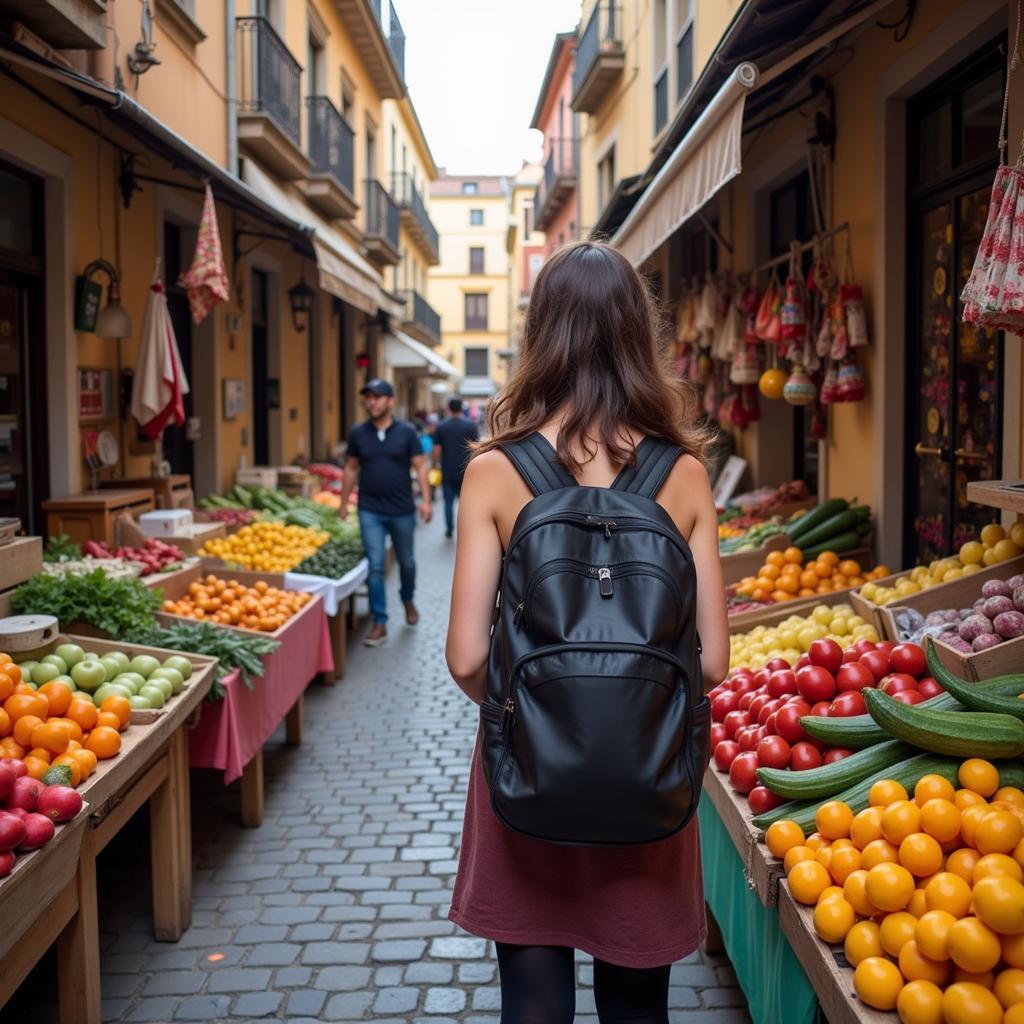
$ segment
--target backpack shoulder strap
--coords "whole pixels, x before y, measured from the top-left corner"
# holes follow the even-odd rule
[[[677,460],[684,452],[683,448],[670,442],[647,436],[637,448],[635,465],[626,464],[611,485],[613,489],[654,499]]]
[[[578,486],[576,481],[561,464],[553,447],[538,431],[521,440],[503,443],[498,447],[505,453],[535,496],[551,491],[568,487]]]

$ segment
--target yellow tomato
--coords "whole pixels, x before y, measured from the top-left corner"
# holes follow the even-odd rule
[[[779,820],[771,824],[765,835],[765,844],[775,858],[783,859],[790,849],[802,845],[804,841],[803,831],[799,825],[790,820]]]
[[[1019,882],[1024,882],[1024,871],[1019,864],[1013,857],[1000,853],[991,853],[977,859],[973,868],[972,881],[975,885],[987,877],[1005,877],[1014,879]]]
[[[925,886],[925,899],[928,910],[944,910],[958,918],[962,918],[967,914],[971,901],[971,887],[961,876],[948,871],[937,873]]]
[[[963,762],[958,771],[958,776],[961,786],[987,798],[993,795],[999,789],[999,776],[998,771],[992,763],[986,760],[978,758],[972,758]]]
[[[964,917],[951,926],[948,933],[948,945],[951,959],[960,967],[973,973],[980,973],[994,969],[1002,954],[999,936],[976,917]]]
[[[948,780],[938,774],[927,774],[918,781],[914,789],[914,801],[922,808],[930,799],[942,799],[950,802],[954,799],[955,790]]]
[[[901,972],[907,981],[924,980],[940,986],[944,985],[947,981],[950,969],[948,963],[929,959],[921,953],[915,940],[910,940],[902,946],[898,955],[898,964]]]
[[[837,884],[843,885],[851,873],[861,868],[862,864],[861,852],[853,846],[837,849],[833,848],[829,866],[830,873]]]
[[[947,912],[940,909],[926,912],[918,921],[915,931],[915,942],[923,955],[934,961],[945,961],[949,959],[948,932],[957,919]]]
[[[946,865],[946,871],[955,874],[964,879],[970,885],[974,883],[973,873],[977,864],[981,858],[977,851],[969,847],[964,847],[950,853]]]
[[[880,940],[884,950],[891,956],[897,957],[904,944],[914,939],[916,931],[917,919],[905,911],[887,914],[882,920],[880,926]]]
[[[898,800],[887,807],[882,814],[881,827],[884,838],[894,845],[898,846],[910,835],[920,831],[921,811],[916,804],[908,800]]]
[[[973,904],[978,918],[993,931],[1002,934],[1013,935],[1024,933],[1024,885],[1015,879],[1003,876],[986,877],[975,884],[972,893]]]
[[[958,837],[960,833],[960,812],[955,805],[952,794],[948,799],[944,798],[932,798],[925,801],[921,806],[921,815],[920,822],[922,831],[941,843],[949,842]]]
[[[983,855],[993,853],[1010,853],[1024,837],[1024,830],[1019,819],[1012,812],[1001,810],[992,810],[977,823],[974,836],[974,845]]]
[[[784,856],[783,864],[784,872],[788,875],[796,864],[802,861],[811,861],[816,859],[816,852],[810,848],[804,845],[799,845],[789,849]]]
[[[880,910],[888,912],[902,911],[909,903],[915,888],[913,876],[907,869],[898,864],[883,863],[877,865],[869,870],[866,882],[866,894],[871,903]]]
[[[870,788],[868,798],[870,806],[878,806],[885,808],[898,801],[908,799],[908,794],[906,790],[898,781],[886,779],[874,783]]]
[[[867,844],[862,851],[862,865],[867,871],[881,863],[899,863],[898,849],[885,839],[878,839]]]
[[[826,943],[835,943],[842,942],[855,923],[856,917],[854,909],[846,900],[840,896],[820,901],[815,908],[813,916],[814,926],[817,934]]]
[[[849,836],[853,813],[849,806],[841,801],[827,801],[820,806],[815,815],[815,824],[818,831],[821,835],[830,840],[842,838]]]
[[[900,992],[903,986],[903,979],[898,968],[894,964],[882,957],[868,957],[859,963],[854,972],[854,986],[857,996],[866,1004],[876,1009],[886,1011],[894,1009]]]
[[[862,850],[871,842],[882,837],[881,828],[881,817],[884,810],[878,806],[873,806],[867,808],[855,815],[850,825],[849,836],[853,844],[857,849]],[[956,825],[959,831],[959,817]]]
[[[854,871],[848,876],[843,885],[844,898],[853,906],[857,914],[863,917],[871,917],[877,912],[877,908],[873,906],[867,898],[866,889],[867,870],[859,869]]]
[[[792,895],[796,901],[806,905],[814,905],[821,894],[829,885],[831,881],[829,874],[825,867],[815,860],[808,860],[797,863],[787,875],[787,879]]]
[[[851,965],[855,968],[862,960],[872,956],[880,957],[884,955],[879,932],[879,925],[874,921],[866,920],[855,923],[847,932],[844,943],[844,954]]]
[[[938,986],[928,980],[914,980],[903,986],[897,998],[896,1008],[900,1024],[943,1024],[942,1005],[943,992]]]
[[[1006,968],[996,976],[993,986],[993,992],[1005,1009],[1015,1005],[1024,1004],[1024,970],[1016,968]]]
[[[899,863],[914,875],[921,878],[929,876],[940,870],[943,862],[942,850],[935,838],[923,832],[918,832],[907,836],[899,846]]]
[[[1009,936],[1001,936],[1002,960],[1007,966],[1024,969],[1024,934]]]
[[[942,1006],[944,1021],[948,1024],[1002,1024],[1003,1010],[997,998],[987,989],[979,985],[968,983],[954,983],[944,991]]]

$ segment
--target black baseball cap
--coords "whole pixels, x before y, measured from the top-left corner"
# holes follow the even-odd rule
[[[361,389],[360,394],[364,395],[369,392],[379,396],[383,396],[394,397],[394,390],[392,386],[389,382],[378,378],[375,378],[368,381],[365,386]]]

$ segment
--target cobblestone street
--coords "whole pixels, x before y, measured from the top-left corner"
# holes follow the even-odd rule
[[[301,748],[285,747],[282,730],[265,746],[266,818],[259,830],[238,825],[238,784],[225,790],[216,774],[193,779],[195,868],[193,926],[176,945],[153,941],[148,906],[148,860],[144,853],[147,831],[143,819],[100,862],[104,1020],[125,1022],[244,1020],[333,1021],[498,1022],[500,997],[493,943],[464,934],[446,918],[454,878],[475,714],[446,672],[443,651],[452,549],[438,521],[417,532],[421,624],[412,629],[392,618],[389,644],[374,650],[353,643],[346,678],[333,689],[314,684],[306,693],[306,734]],[[744,1000],[726,960],[697,953],[672,968],[671,1020],[696,1024],[745,1024]],[[51,965],[38,970],[26,998],[6,1007],[13,1021],[53,1021]],[[578,952],[577,1021],[595,1023],[590,958]],[[398,604],[396,573],[388,583],[392,612]]]

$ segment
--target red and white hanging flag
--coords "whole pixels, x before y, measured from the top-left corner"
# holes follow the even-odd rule
[[[202,216],[194,256],[190,269],[180,276],[178,283],[186,288],[193,322],[197,324],[201,323],[215,306],[229,298],[230,286],[224,263],[212,190],[207,184]]]

